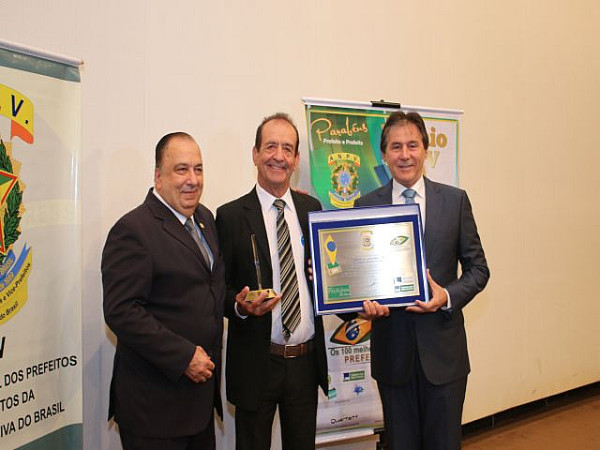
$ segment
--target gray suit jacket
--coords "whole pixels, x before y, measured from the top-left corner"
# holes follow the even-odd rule
[[[372,353],[372,376],[384,384],[400,385],[408,383],[416,357],[420,358],[421,365],[428,380],[435,385],[444,384],[466,376],[470,370],[462,309],[484,288],[489,278],[489,272],[468,197],[464,190],[431,181],[425,177],[426,213],[426,223],[424,236],[426,262],[433,279],[449,292],[453,309],[427,314],[408,313],[402,308],[392,310],[389,318],[374,320],[371,339]],[[356,207],[392,204],[392,181],[386,185],[362,197],[354,203]],[[461,267],[461,276],[456,276],[459,262]]]

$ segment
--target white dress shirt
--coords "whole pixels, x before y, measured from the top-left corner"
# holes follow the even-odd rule
[[[272,322],[271,341],[278,344],[286,344],[290,345],[303,343],[312,339],[315,333],[313,308],[305,273],[304,245],[308,244],[304,239],[290,190],[288,189],[281,199],[285,201],[284,216],[288,225],[298,284],[301,310],[301,321],[286,343],[283,333],[283,326],[281,316],[281,302],[278,303],[272,311]],[[276,225],[277,209],[272,203],[277,199],[257,184],[256,187],[266,230],[270,253],[273,279],[272,284],[274,291],[279,294],[281,293],[280,278],[280,266],[277,242],[277,229]]]
[[[414,198],[415,203],[419,204],[420,208],[422,221],[423,231],[425,227],[426,213],[425,215],[426,209],[425,187],[423,175],[421,176],[417,182],[410,188],[416,191],[416,194]],[[393,178],[392,191],[392,204],[406,204],[406,198],[401,194],[408,188],[402,185]]]
[[[426,219],[426,206],[425,185],[423,176],[421,176],[414,185],[409,188],[416,191],[416,194],[414,198],[415,203],[419,203],[423,228],[423,236],[424,234]],[[392,204],[405,204],[407,199],[401,194],[408,188],[399,183],[393,178],[392,185]],[[442,307],[441,309],[446,310],[452,307],[450,295],[446,289],[444,288],[446,292],[448,300],[447,301],[447,305]]]

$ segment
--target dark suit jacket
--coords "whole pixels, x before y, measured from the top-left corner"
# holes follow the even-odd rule
[[[389,318],[374,320],[371,339],[372,353],[372,374],[375,379],[385,384],[400,385],[408,383],[415,357],[419,357],[426,377],[432,383],[437,385],[449,383],[467,375],[470,370],[462,309],[485,287],[489,277],[489,272],[467,194],[464,190],[431,181],[425,177],[426,222],[424,235],[426,262],[433,279],[450,293],[452,310],[425,314],[408,313],[403,309],[393,309]],[[392,182],[356,200],[355,207],[392,204]],[[457,278],[458,262],[461,266],[462,274]]]
[[[258,248],[263,288],[271,287],[272,269],[268,241],[259,200],[255,188],[251,192],[236,200],[222,206],[217,211],[217,226],[226,269],[227,292],[225,303],[225,315],[229,318],[226,360],[226,387],[228,400],[233,404],[249,410],[256,410],[260,397],[260,391],[252,381],[265,379],[269,360],[271,336],[271,312],[259,317],[238,318],[234,310],[235,296],[246,285],[253,289],[258,289],[257,279],[251,244],[251,235],[255,234]],[[305,242],[305,259],[309,257],[308,211],[321,210],[320,202],[312,197],[292,191],[292,196]],[[323,325],[320,317],[315,317],[315,362],[318,368],[319,384],[327,393],[327,367],[325,351]]]
[[[212,214],[205,206],[199,205],[194,215],[196,222],[204,225],[203,232],[214,256],[213,271],[209,270],[196,243],[171,211],[150,192],[142,205],[122,217],[110,231],[102,256],[102,274],[104,293],[104,314],[106,323],[118,338],[111,385],[109,418],[114,413],[115,420],[122,429],[139,436],[163,438],[197,434],[207,427],[214,406],[221,414],[221,403],[218,389],[222,344],[224,284],[224,267],[218,246],[217,233]],[[195,384],[183,374],[192,358],[197,345],[202,346],[216,364],[215,376],[205,383]]]

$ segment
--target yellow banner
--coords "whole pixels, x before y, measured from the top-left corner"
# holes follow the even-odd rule
[[[33,104],[29,99],[19,92],[5,85],[0,84],[0,115],[7,117],[11,120],[11,138],[16,135],[28,143],[33,143],[33,119],[34,111]]]

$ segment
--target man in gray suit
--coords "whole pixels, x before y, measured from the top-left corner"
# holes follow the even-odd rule
[[[427,156],[428,137],[424,122],[419,113],[398,111],[389,116],[382,131],[381,151],[393,177],[392,182],[358,199],[354,206],[367,206],[391,204],[419,203],[424,222],[424,243],[431,297],[429,302],[416,301],[416,305],[392,310],[375,302],[366,301],[363,316],[374,319],[371,339],[372,374],[378,383],[390,449],[459,449],[461,445],[461,419],[468,374],[470,370],[462,309],[485,287],[489,278],[489,271],[467,194],[463,190],[431,181],[423,176],[423,166]],[[457,277],[458,262],[462,273]]]

